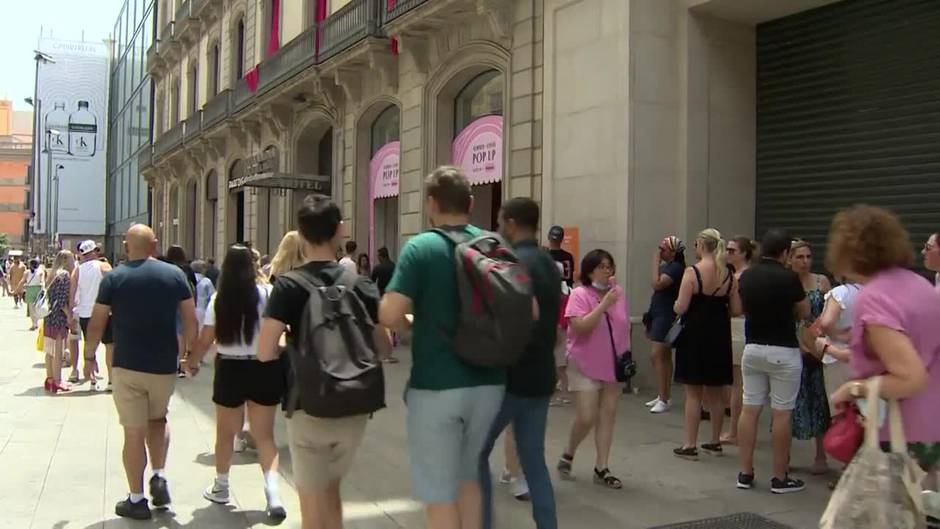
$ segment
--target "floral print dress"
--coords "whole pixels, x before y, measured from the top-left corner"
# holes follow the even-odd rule
[[[816,358],[804,352],[800,388],[792,418],[792,436],[799,440],[809,440],[822,435],[828,430],[831,420],[829,405],[825,384],[823,364]],[[805,320],[804,324],[808,325],[815,321],[822,314],[825,304],[825,298],[821,288],[821,279],[816,275],[816,284],[814,289],[807,291],[807,297],[811,306],[810,316]]]
[[[44,336],[53,339],[63,339],[67,337],[69,331],[67,315],[63,309],[67,308],[70,289],[69,273],[61,269],[47,288],[47,294],[49,306],[52,311],[43,319],[43,328]]]

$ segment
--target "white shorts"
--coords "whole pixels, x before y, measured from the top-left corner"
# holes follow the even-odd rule
[[[747,344],[744,349],[742,360],[743,390],[743,405],[762,406],[768,404],[775,410],[793,410],[799,393],[802,369],[802,357],[799,349],[795,348],[753,344]]]

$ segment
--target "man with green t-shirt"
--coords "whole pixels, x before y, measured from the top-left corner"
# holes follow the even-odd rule
[[[473,367],[458,358],[452,343],[458,324],[460,306],[453,243],[436,232],[425,232],[411,239],[402,250],[393,277],[380,304],[380,322],[391,329],[406,326],[405,314],[413,314],[412,369],[406,396],[408,441],[415,499],[425,503],[428,529],[481,526],[481,497],[478,478],[479,455],[502,402],[505,389],[505,370]],[[469,180],[459,168],[444,166],[435,170],[426,179],[427,209],[432,227],[465,234],[469,239],[482,231],[468,223],[473,202]]]

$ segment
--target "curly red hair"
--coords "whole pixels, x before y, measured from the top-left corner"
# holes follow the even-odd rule
[[[896,215],[884,209],[866,205],[858,205],[839,212],[834,218],[830,227],[827,251],[827,267],[836,274],[854,273],[869,276],[890,268],[911,266],[915,257],[909,234]]]

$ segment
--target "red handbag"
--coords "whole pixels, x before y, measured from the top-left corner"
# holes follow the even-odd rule
[[[851,462],[863,441],[865,431],[861,416],[856,405],[852,402],[840,413],[834,417],[831,425],[824,436],[824,447],[827,453],[835,459],[846,464]]]

